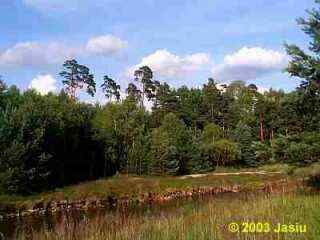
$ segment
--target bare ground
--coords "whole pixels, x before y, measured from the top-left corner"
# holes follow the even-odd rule
[[[278,174],[282,174],[282,172],[275,172],[257,171],[248,171],[244,172],[240,172],[224,173],[215,173],[201,174],[197,174],[185,175],[178,178],[180,179],[193,178],[197,178],[209,176],[220,176],[237,175],[263,175]]]

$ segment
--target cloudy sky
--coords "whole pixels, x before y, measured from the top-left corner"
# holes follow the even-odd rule
[[[291,79],[282,71],[288,60],[283,47],[284,42],[295,43],[304,47],[308,40],[296,24],[295,18],[306,15],[305,9],[315,7],[314,0],[177,0],[141,0],[137,1],[107,0],[1,0],[0,5],[1,20],[0,25],[1,32],[0,43],[0,73],[8,84],[15,84],[24,90],[31,87],[43,93],[50,91],[58,91],[61,87],[61,80],[58,75],[63,61],[69,58],[75,58],[81,63],[90,67],[99,85],[104,74],[116,78],[124,88],[132,78],[132,73],[138,66],[147,65],[153,69],[158,80],[166,80],[173,86],[185,85],[190,86],[200,86],[211,76],[222,82],[229,82],[233,80],[243,80],[249,83],[254,83],[263,88],[273,87],[288,90],[295,88],[297,80]]]

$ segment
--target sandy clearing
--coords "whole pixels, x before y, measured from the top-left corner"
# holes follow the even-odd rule
[[[256,172],[252,171],[247,171],[245,172],[241,172],[223,173],[217,173],[199,174],[195,174],[187,175],[179,177],[177,178],[181,179],[192,178],[197,178],[209,176],[220,176],[237,175],[267,175],[276,174],[280,174],[283,172],[272,172],[260,171]]]

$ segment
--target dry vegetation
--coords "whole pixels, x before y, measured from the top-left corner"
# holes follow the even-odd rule
[[[89,221],[84,219],[77,223],[65,219],[53,229],[39,232],[32,231],[21,235],[19,239],[31,239],[66,240],[77,239],[82,240],[97,239],[95,240],[106,239],[114,240],[121,239],[173,239],[252,239],[316,239],[319,234],[320,197],[317,195],[307,195],[301,194],[289,194],[273,196],[269,195],[253,194],[227,195],[206,201],[181,204],[171,207],[170,209],[157,211],[150,214],[148,211],[141,214],[120,212],[98,216]],[[227,225],[231,222],[235,222],[239,223],[248,222],[266,222],[274,225],[278,223],[291,224],[298,223],[307,225],[307,232],[295,234],[291,233],[282,234],[270,233],[261,233],[237,234],[228,232]]]

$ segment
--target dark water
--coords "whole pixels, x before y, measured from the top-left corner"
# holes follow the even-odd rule
[[[96,216],[102,215],[107,210],[103,209],[100,209],[84,211],[73,209],[71,210],[58,212],[51,214],[37,215],[33,215],[17,218],[6,219],[0,220],[0,231],[3,236],[0,236],[0,240],[5,239],[15,239],[22,233],[27,233],[37,231],[54,229],[55,226],[62,223],[67,224],[79,223],[85,221],[87,221],[92,218]]]
[[[210,201],[227,201],[236,198],[247,199],[253,196],[252,194],[234,193],[222,193],[217,196],[205,197],[197,197],[189,199],[176,200],[162,204],[158,204],[138,206],[132,206],[125,209],[115,208],[103,209],[101,208],[97,209],[83,210],[73,209],[66,211],[57,212],[52,214],[40,215],[34,215],[17,218],[7,219],[0,220],[0,240],[5,239],[15,239],[23,232],[25,236],[32,232],[44,230],[51,230],[55,228],[55,226],[63,224],[70,225],[82,223],[86,223],[97,217],[106,217],[111,215],[117,217],[145,216],[158,217],[167,216],[171,214],[182,214],[186,211],[191,209],[193,210],[198,208]]]

